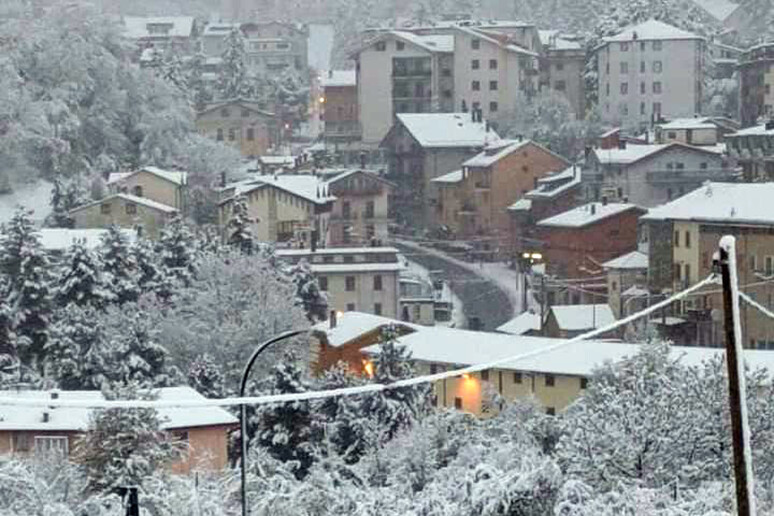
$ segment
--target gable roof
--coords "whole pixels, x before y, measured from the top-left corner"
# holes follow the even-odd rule
[[[274,117],[274,113],[263,110],[259,108],[257,103],[244,99],[237,98],[235,99],[221,100],[207,104],[202,110],[196,113],[197,118],[203,115],[222,108],[237,105],[241,108],[243,108],[265,117]]]
[[[709,183],[671,202],[652,209],[642,219],[651,221],[678,220],[704,222],[720,222],[733,225],[737,224],[770,225],[774,224],[774,210],[771,206],[771,201],[774,197],[774,182],[767,183]]]
[[[464,167],[489,167],[504,158],[521,149],[529,146],[533,146],[561,160],[566,164],[570,164],[567,160],[539,144],[529,139],[515,140],[508,140],[504,139],[488,143],[483,151],[463,163]]]
[[[179,211],[175,208],[143,197],[139,197],[124,193],[115,193],[107,196],[101,199],[85,205],[72,209],[69,213],[75,213],[94,206],[101,204],[116,198],[129,202],[144,206],[159,211],[170,214]]]
[[[322,72],[321,75],[320,83],[322,87],[347,87],[351,86],[353,87],[357,85],[357,72],[354,70],[331,70],[326,72]]]
[[[511,52],[527,55],[534,57],[538,57],[539,55],[513,42],[506,34],[498,32],[494,33],[487,31],[488,27],[476,27],[456,26],[456,30],[490,43]]]
[[[483,147],[489,141],[499,140],[497,133],[493,130],[487,131],[487,124],[483,122],[472,122],[470,113],[427,113],[417,114],[401,113],[396,115],[398,121],[423,148]]]
[[[531,331],[539,331],[541,326],[540,315],[532,311],[526,311],[497,328],[497,332],[513,335],[522,335]]]
[[[463,170],[459,169],[448,173],[435,178],[431,179],[431,182],[443,185],[447,185],[456,184],[462,182],[463,178]]]
[[[454,51],[454,35],[419,35],[408,31],[392,30],[379,32],[376,36],[368,40],[350,54],[350,58],[356,59],[359,54],[372,46],[376,43],[388,39],[398,39],[413,46],[432,53],[441,52],[446,53],[450,53]]]
[[[375,172],[361,169],[351,169],[340,173],[326,180],[326,184],[331,185],[354,175],[362,175],[370,179],[373,179],[383,183],[391,187],[396,187],[395,183],[391,182]]]
[[[648,40],[679,40],[702,39],[702,37],[676,27],[654,19],[650,19],[639,24],[628,27],[617,34],[603,39],[604,43],[613,42],[626,42]]]
[[[134,171],[126,172],[110,173],[107,184],[119,182],[142,172],[146,172],[178,185],[185,185],[187,182],[187,172],[177,171],[168,171],[152,166],[146,166]]]
[[[334,200],[335,196],[322,196],[326,182],[317,176],[309,174],[279,174],[258,176],[247,180],[227,185],[223,190],[235,189],[232,196],[219,202],[220,205],[230,202],[238,196],[263,188],[272,187],[315,204],[325,204]],[[319,192],[321,196],[317,197]]]
[[[712,119],[708,117],[695,117],[691,118],[679,118],[671,120],[671,121],[660,126],[662,130],[698,129],[717,129],[718,125],[712,121]]]
[[[336,326],[332,328],[330,321],[320,322],[313,327],[313,331],[324,334],[328,345],[332,347],[339,347],[343,346],[365,334],[387,326],[391,324],[395,324],[409,330],[415,331],[421,328],[420,326],[383,317],[370,314],[350,311],[341,314],[337,316]]]
[[[543,227],[582,227],[599,222],[604,219],[624,213],[631,210],[636,210],[645,211],[635,205],[630,203],[611,203],[605,204],[598,202],[592,202],[564,212],[538,222],[537,225]]]
[[[608,304],[585,304],[583,305],[555,305],[550,308],[560,330],[574,331],[587,330],[603,327],[617,320]]]
[[[632,251],[632,252],[622,255],[614,259],[604,263],[603,267],[607,269],[621,269],[625,270],[640,269],[648,269],[648,255],[639,251]]]
[[[685,150],[691,152],[697,152],[719,156],[720,153],[719,148],[713,146],[707,147],[694,146],[685,144],[680,142],[673,142],[666,144],[627,144],[626,148],[594,149],[593,153],[597,160],[602,164],[608,164],[629,165],[645,159],[649,159],[660,153],[668,150],[679,149]]]
[[[122,20],[124,27],[124,36],[131,39],[137,39],[149,37],[190,37],[194,27],[195,21],[193,17],[186,16],[144,17],[124,16]],[[163,25],[172,25],[171,31],[165,34],[151,34],[148,30],[148,25]]]

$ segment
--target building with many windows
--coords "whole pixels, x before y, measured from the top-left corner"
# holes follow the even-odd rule
[[[320,79],[322,91],[321,98],[316,99],[322,112],[322,118],[324,122],[324,138],[327,143],[332,144],[345,143],[360,140],[361,131],[358,113],[357,76],[355,70],[330,70],[324,73]]]
[[[196,125],[199,133],[212,139],[223,142],[234,147],[245,157],[257,157],[265,154],[275,141],[276,132],[274,115],[265,111],[256,103],[240,99],[235,99],[210,103],[202,110],[196,114]]]
[[[774,42],[758,44],[748,49],[741,54],[738,65],[740,94],[740,111],[739,116],[743,127],[749,127],[760,123],[762,119],[774,116],[774,66]]]
[[[540,54],[540,91],[548,90],[565,97],[571,105],[576,117],[583,118],[586,112],[585,85],[584,73],[586,58],[585,50],[581,44],[573,38],[554,30],[539,30],[542,46],[542,50]]]
[[[774,122],[766,122],[765,124],[749,127],[730,134],[726,136],[728,155],[732,162],[741,167],[742,179],[747,182],[760,181],[774,181]]]

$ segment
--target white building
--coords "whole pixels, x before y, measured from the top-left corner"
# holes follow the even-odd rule
[[[701,112],[702,83],[705,67],[705,40],[701,37],[653,19],[631,27],[616,35],[605,39],[594,51],[597,59],[598,73],[598,97],[603,118],[607,121],[644,128],[653,121],[662,118],[690,117]]]

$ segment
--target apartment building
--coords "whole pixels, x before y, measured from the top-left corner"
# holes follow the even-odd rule
[[[108,177],[107,185],[109,193],[121,193],[130,194],[139,198],[145,198],[171,207],[181,212],[185,212],[187,196],[188,176],[186,172],[166,170],[151,166],[146,166],[134,171],[111,173]]]
[[[232,99],[208,104],[196,114],[196,126],[199,133],[212,139],[235,147],[243,157],[254,158],[265,154],[276,140],[276,126],[273,114],[265,111],[256,103],[241,99]]]
[[[658,295],[682,290],[705,278],[712,271],[712,258],[723,235],[732,234],[737,238],[737,260],[740,289],[768,308],[774,308],[774,284],[771,280],[774,275],[774,213],[769,204],[774,194],[774,183],[710,183],[681,198],[650,211],[642,220],[646,224],[649,246],[649,287],[651,294]],[[722,307],[722,300],[715,286],[702,291],[673,307],[673,313],[680,327],[680,341],[692,345],[723,346],[722,318],[718,316]],[[774,349],[774,327],[769,319],[743,302],[741,308],[742,330],[745,346],[755,349]]]
[[[715,117],[693,117],[675,119],[665,123],[658,123],[655,127],[655,143],[664,144],[676,142],[697,146],[715,146],[724,142],[726,135],[739,130],[739,124],[732,120]]]
[[[746,128],[726,136],[728,155],[733,163],[741,167],[742,177],[745,182],[764,181],[774,180],[774,122],[768,122],[764,124]]]
[[[326,143],[331,144],[345,143],[360,140],[361,130],[358,112],[357,79],[357,74],[355,70],[329,70],[323,74],[320,80],[320,85],[322,89],[322,96],[316,100],[322,112],[322,119],[324,123],[324,131],[323,135]]]
[[[123,26],[123,36],[135,44],[137,51],[136,55],[138,59],[144,49],[153,49],[162,53],[169,52],[181,55],[191,55],[195,50],[195,41],[200,30],[194,18],[185,16],[169,17],[139,17],[125,16],[120,19]]]
[[[507,208],[537,186],[539,180],[552,172],[565,169],[569,164],[565,159],[533,141],[525,139],[499,140],[488,144],[482,152],[464,162],[461,169],[432,180],[439,188],[439,201],[436,207],[438,223],[450,228],[457,236],[467,239],[475,237],[492,237],[505,252],[510,226],[510,219]]]
[[[768,118],[774,115],[774,93],[772,85],[774,84],[774,42],[757,44],[741,54],[738,65],[740,94],[740,111],[739,116],[743,127],[749,127],[760,123],[762,118]]]
[[[584,192],[587,200],[614,199],[620,201],[627,200],[643,207],[654,207],[691,191],[707,181],[733,180],[734,173],[722,153],[722,147],[688,145],[680,143],[634,145],[622,141],[617,148],[593,149],[588,156],[586,166],[583,171]]]
[[[584,118],[586,111],[585,88],[585,81],[584,77],[586,57],[585,50],[579,42],[573,38],[553,30],[539,30],[542,47],[540,54],[540,91],[548,90],[564,96],[570,104],[577,118]]]
[[[388,227],[392,220],[390,216],[390,203],[395,185],[375,173],[357,169],[343,172],[326,181],[326,191],[332,196],[336,198],[330,216],[328,245],[348,247],[373,245],[374,242],[385,242],[388,238]]]
[[[178,214],[178,210],[171,206],[146,198],[124,193],[114,193],[96,201],[78,207],[68,212],[75,229],[88,229],[107,228],[113,225],[127,229],[140,229],[150,238],[157,238],[164,226]]]
[[[488,143],[498,141],[499,137],[481,117],[479,112],[459,113],[397,114],[395,123],[380,145],[387,151],[389,166],[388,178],[397,185],[394,206],[397,221],[411,224],[415,227],[431,227],[438,223],[438,212],[439,194],[437,185],[430,180],[460,168],[463,162],[479,153]]]
[[[404,31],[391,31],[378,34],[351,56],[356,61],[358,102],[358,110],[362,127],[362,140],[364,145],[378,146],[393,124],[394,116],[399,113],[453,112],[454,108],[454,37],[450,35],[436,35],[420,36]]]
[[[399,258],[397,249],[389,247],[362,247],[356,248],[298,249],[276,250],[276,256],[293,264],[306,259],[318,281],[320,289],[327,293],[330,309],[336,312],[351,312],[358,311],[393,318],[399,318],[399,276],[404,267]]]
[[[701,37],[659,21],[653,19],[628,28],[614,36],[606,38],[594,51],[598,69],[598,97],[603,119],[623,125],[644,128],[654,121],[664,118],[690,117],[701,112],[702,84],[705,68],[705,40]]]

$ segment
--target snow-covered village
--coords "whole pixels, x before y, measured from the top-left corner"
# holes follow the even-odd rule
[[[0,0],[0,516],[774,516],[774,2],[760,0]]]

